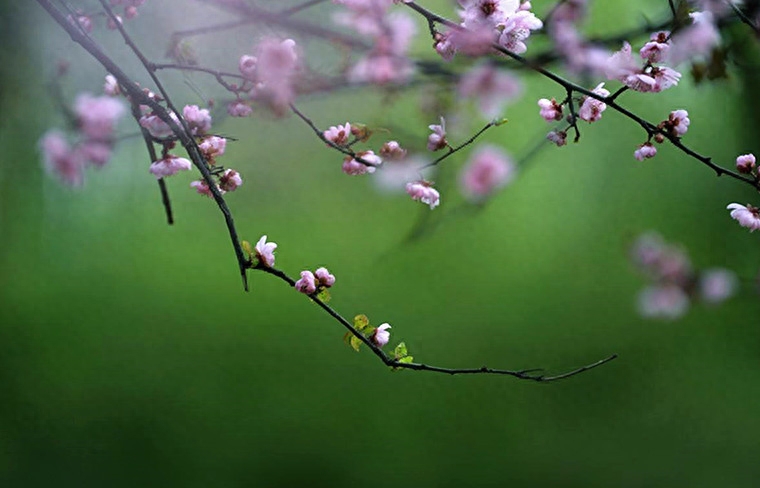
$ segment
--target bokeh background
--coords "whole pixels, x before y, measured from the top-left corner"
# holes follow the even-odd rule
[[[243,293],[222,220],[215,205],[189,191],[190,174],[169,180],[177,223],[168,228],[141,140],[125,140],[106,169],[89,172],[83,189],[67,189],[42,171],[36,144],[44,130],[65,124],[48,87],[59,59],[71,62],[71,73],[59,81],[70,101],[78,91],[99,92],[104,74],[33,2],[1,3],[0,180],[0,485],[9,487],[92,486],[127,487],[379,486],[751,487],[760,479],[760,303],[753,284],[759,268],[758,239],[727,217],[728,202],[757,203],[757,195],[665,146],[655,159],[640,163],[631,157],[644,132],[609,110],[601,122],[584,128],[581,144],[544,149],[521,169],[519,178],[481,210],[462,207],[453,182],[469,151],[451,159],[438,178],[449,188],[422,239],[407,241],[426,208],[402,196],[379,193],[368,178],[350,178],[339,172],[340,156],[321,145],[295,117],[278,120],[265,114],[218,124],[217,131],[238,138],[223,161],[243,173],[245,185],[228,199],[243,237],[254,242],[263,233],[279,244],[276,264],[291,274],[325,264],[337,277],[332,304],[347,316],[365,312],[375,324],[391,322],[393,343],[404,339],[417,360],[452,367],[546,368],[555,373],[617,353],[616,362],[565,381],[543,385],[504,377],[456,377],[414,372],[391,372],[366,351],[355,353],[342,342],[343,330],[306,299],[270,276],[253,273],[251,293]],[[686,77],[679,87],[658,95],[626,94],[621,101],[652,120],[662,120],[671,109],[686,108],[693,119],[686,141],[723,164],[757,147],[757,84],[750,70],[732,70],[728,80],[696,86]],[[646,282],[628,262],[627,247],[636,235],[651,228],[685,247],[697,267],[726,266],[743,278],[742,293],[718,308],[696,305],[679,321],[647,321],[636,315],[635,296]],[[385,96],[367,89],[301,100],[300,105],[321,127],[354,120],[392,129],[403,144],[422,149],[431,119],[420,111],[421,93],[413,90]],[[538,77],[525,77],[525,98],[507,108],[508,123],[483,137],[521,158],[547,131],[534,100],[563,94]],[[191,1],[172,11],[165,2],[148,2],[131,27],[150,55],[160,59],[170,30],[208,23],[208,10]],[[667,1],[630,2],[607,0],[594,4],[586,32],[609,33],[667,12]],[[202,60],[230,67],[261,32],[251,27],[236,31],[233,49],[209,39],[194,43]],[[167,76],[181,103],[198,103],[215,90],[203,77]],[[98,34],[113,53],[123,49],[113,33]],[[423,2],[450,15],[448,2]],[[330,21],[327,11],[315,11],[309,18]],[[535,0],[535,11],[545,13],[550,3]],[[122,55],[124,66],[138,74],[137,65]],[[424,53],[430,42],[421,38],[416,52]]]

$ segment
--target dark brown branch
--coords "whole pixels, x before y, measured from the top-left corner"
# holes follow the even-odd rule
[[[472,144],[476,139],[492,127],[500,124],[495,121],[491,121],[483,127],[468,139],[456,147],[449,146],[448,152],[429,163],[420,167],[419,170],[423,170],[437,165],[452,155],[458,152],[465,147]]]

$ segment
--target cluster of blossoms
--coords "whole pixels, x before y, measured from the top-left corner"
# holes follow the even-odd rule
[[[738,287],[738,279],[732,271],[722,268],[694,270],[687,254],[680,248],[666,243],[659,234],[651,232],[640,236],[633,245],[631,256],[634,263],[653,282],[640,292],[638,299],[638,310],[641,315],[648,318],[660,318],[675,319],[684,315],[694,299],[709,304],[720,304],[735,294]]]
[[[372,40],[372,49],[353,65],[348,72],[348,79],[354,82],[378,84],[403,83],[413,74],[414,65],[407,55],[410,43],[416,33],[416,27],[411,17],[403,12],[387,13],[391,5],[399,2],[392,0],[332,0],[337,4],[342,5],[347,11],[336,14],[335,21],[356,30],[361,36]]]
[[[124,114],[125,110],[123,103],[108,96],[95,96],[88,94],[81,94],[76,99],[73,109],[77,141],[71,145],[62,131],[52,130],[43,135],[40,143],[45,169],[58,176],[64,183],[74,186],[82,185],[84,178],[84,170],[88,165],[103,167],[111,159],[114,142],[114,130],[119,118]]]
[[[115,15],[116,20],[115,22],[109,15],[106,25],[108,29],[115,30],[117,27],[116,21],[121,25],[124,19],[130,20],[136,18],[139,13],[138,8],[144,4],[146,0],[110,0],[110,6],[123,6],[123,15]],[[87,15],[81,12],[76,12],[68,16],[69,22],[80,27],[87,33],[91,33],[94,29],[93,20],[93,16]]]
[[[672,137],[681,137],[687,132],[690,122],[687,110],[680,109],[670,112],[668,119],[661,122],[657,127]],[[634,158],[639,161],[652,158],[657,154],[657,148],[652,144],[652,140],[657,143],[662,143],[665,139],[662,133],[657,133],[651,138],[642,144],[634,151]]]
[[[238,68],[245,80],[242,86],[231,85],[237,96],[237,100],[228,105],[227,110],[230,115],[236,117],[248,117],[252,112],[250,101],[259,101],[267,104],[275,114],[282,115],[286,112],[289,105],[294,101],[296,94],[295,84],[300,65],[298,51],[295,41],[291,39],[282,40],[273,38],[264,38],[257,47],[255,55],[244,55],[239,59]],[[243,94],[247,95],[247,101],[242,98]]]
[[[634,57],[631,46],[628,42],[624,42],[623,47],[608,59],[605,69],[605,73],[608,79],[620,81],[629,88],[635,91],[657,93],[678,84],[681,74],[671,68],[654,64],[664,59],[664,55],[669,47],[668,43],[669,33],[665,32],[659,32],[651,35],[651,40],[638,52],[643,60],[643,64]]]
[[[462,9],[459,13],[462,20],[460,27],[436,35],[435,50],[446,60],[451,60],[457,52],[472,56],[481,56],[491,51],[493,45],[496,44],[508,51],[518,54],[524,53],[527,49],[525,42],[533,31],[541,28],[544,24],[530,10],[532,6],[529,1],[521,2],[517,0],[458,0]]]
[[[752,232],[756,230],[760,230],[760,208],[754,206],[749,204],[745,205],[741,205],[737,203],[732,203],[728,205],[727,209],[731,210],[730,216],[737,221],[742,226],[748,228]],[[760,181],[760,170],[756,163],[756,157],[752,153],[741,155],[736,158],[736,167],[739,173],[750,175],[754,177],[755,181]]]
[[[316,293],[333,286],[336,280],[334,275],[330,274],[328,270],[324,267],[320,267],[313,272],[309,270],[305,270],[300,273],[300,279],[295,282],[294,288],[300,292],[309,295]]]

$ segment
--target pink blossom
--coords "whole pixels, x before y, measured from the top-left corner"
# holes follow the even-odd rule
[[[121,92],[118,82],[114,76],[108,73],[105,78],[103,89],[105,94],[111,96],[118,96]]]
[[[413,72],[413,66],[409,60],[405,57],[400,57],[395,55],[371,53],[369,55],[361,59],[354,66],[348,74],[349,80],[355,83],[371,83],[381,85],[393,83],[401,83],[407,80]]]
[[[204,134],[211,129],[212,119],[208,109],[201,109],[196,105],[186,105],[183,109],[183,115],[190,129],[192,135]]]
[[[460,174],[460,183],[462,190],[471,200],[478,201],[485,199],[498,189],[509,183],[515,176],[516,169],[513,163],[500,148],[490,145],[484,145],[472,157]]]
[[[379,152],[379,154],[384,160],[388,160],[397,161],[405,158],[407,154],[406,150],[402,148],[398,142],[394,140],[384,143]]]
[[[273,38],[267,38],[260,43],[257,50],[257,81],[262,83],[261,89],[257,91],[257,97],[266,100],[277,114],[282,113],[295,97],[295,93],[293,85],[296,73],[299,67],[297,50],[295,41],[291,39],[280,40]]]
[[[744,206],[737,203],[732,203],[727,206],[727,209],[731,210],[730,216],[734,219],[738,221],[741,226],[748,228],[753,232],[760,229],[760,208],[748,204]]]
[[[682,74],[670,68],[662,66],[641,66],[633,57],[630,44],[625,42],[621,50],[613,54],[608,60],[605,70],[606,76],[610,79],[617,79],[633,90],[643,92],[659,92],[677,84]]]
[[[700,274],[699,283],[699,289],[702,300],[708,303],[715,304],[721,303],[735,294],[738,286],[738,280],[735,273],[727,269],[719,268],[705,270]]]
[[[517,54],[522,54],[528,49],[524,41],[530,36],[530,31],[539,29],[543,27],[542,21],[535,16],[532,12],[521,10],[509,16],[501,27],[502,29],[499,39],[499,44],[507,50]]]
[[[180,171],[186,171],[191,169],[192,165],[188,159],[182,158],[172,155],[167,155],[166,157],[154,162],[150,166],[149,171],[158,179],[174,175]]]
[[[751,153],[747,154],[741,155],[736,158],[736,164],[737,170],[741,173],[747,174],[751,173],[756,166],[756,157]]]
[[[358,161],[350,156],[345,157],[342,167],[342,171],[349,175],[360,175],[368,173],[375,173],[376,167],[382,165],[382,160],[379,156],[375,155],[373,151],[370,150],[357,153],[356,156],[366,163]]]
[[[315,270],[314,274],[320,285],[328,288],[333,286],[335,282],[335,276],[330,273],[325,267],[321,267]]]
[[[690,120],[688,117],[688,111],[680,109],[671,112],[667,121],[664,122],[664,127],[673,135],[677,137],[683,136],[687,131],[690,124]]]
[[[125,7],[124,12],[125,18],[130,20],[136,18],[138,14],[138,10],[137,7],[133,6],[129,6]]]
[[[670,47],[668,43],[669,32],[661,31],[651,35],[651,40],[642,47],[639,53],[643,59],[651,63],[655,63],[663,61]]]
[[[709,55],[713,48],[720,43],[720,34],[716,26],[713,15],[709,12],[695,12],[690,14],[693,23],[675,34],[672,39],[672,46],[668,59],[669,63],[676,65],[693,58],[696,57]]]
[[[239,61],[239,70],[243,76],[250,80],[256,80],[257,64],[257,59],[255,56],[247,55],[242,55]]]
[[[110,30],[117,30],[119,26],[123,24],[123,22],[122,17],[118,15],[114,15],[113,18],[109,16],[108,20],[107,21],[107,28]]]
[[[61,132],[55,130],[51,130],[44,134],[39,143],[40,148],[43,156],[43,163],[48,172],[55,174],[65,183],[72,186],[80,186],[83,182],[84,175],[83,174],[84,163],[79,152],[73,150]]]
[[[639,312],[643,317],[651,318],[676,319],[684,315],[688,310],[690,303],[689,298],[681,287],[675,285],[667,284],[647,287],[639,294],[638,305]]]
[[[74,112],[77,117],[81,131],[88,137],[93,139],[106,140],[112,137],[115,125],[118,120],[123,114],[125,110],[123,103],[119,100],[106,96],[101,96],[95,97],[89,94],[82,94],[77,97],[74,106]]]
[[[385,346],[389,342],[390,336],[390,332],[387,330],[392,327],[387,323],[383,323],[375,329],[371,336],[371,340],[372,340],[374,344],[381,348]]]
[[[562,119],[563,113],[562,106],[556,102],[557,101],[553,98],[550,100],[543,98],[538,100],[538,105],[540,108],[540,116],[548,122],[558,121]]]
[[[606,109],[607,105],[603,102],[594,98],[586,96],[578,112],[579,118],[590,123],[597,121],[601,118],[602,114]],[[603,87],[605,83],[601,83],[592,90],[593,93],[603,97],[608,97],[611,93]]]
[[[440,204],[440,193],[432,187],[432,183],[424,180],[419,180],[419,181],[407,183],[406,187],[406,191],[413,200],[421,201],[421,202],[430,206],[430,209],[433,209]]]
[[[310,295],[316,292],[317,288],[315,280],[315,275],[311,271],[305,270],[300,273],[301,278],[295,283],[294,288],[300,292],[305,294]]]
[[[496,34],[488,25],[481,28],[475,27],[470,28],[456,29],[449,32],[447,40],[455,52],[460,52],[468,56],[476,57],[484,55],[492,51],[493,44],[496,40]],[[441,52],[437,47],[436,49],[440,54]]]
[[[139,122],[142,127],[148,130],[151,135],[156,138],[165,138],[174,134],[170,126],[162,120],[161,120],[159,116],[155,114],[144,115],[140,118]],[[175,114],[171,113],[170,115],[175,122],[179,122]]]
[[[349,122],[346,122],[345,125],[332,126],[327,130],[323,132],[324,138],[339,146],[343,146],[347,144],[351,133],[351,126]]]
[[[213,198],[213,193],[209,186],[205,180],[197,180],[190,183],[190,186],[196,190],[198,194],[204,195],[210,198]],[[226,192],[217,186],[217,190],[218,190],[220,194],[224,194]]]
[[[226,147],[227,139],[216,136],[206,136],[199,145],[199,148],[208,161],[211,165],[215,164],[215,158],[224,154]]]
[[[77,148],[77,150],[85,160],[98,167],[102,167],[111,159],[113,151],[111,145],[96,141],[84,141]]]
[[[651,143],[647,142],[639,146],[638,148],[634,153],[634,157],[639,161],[643,161],[644,159],[653,158],[657,154],[657,150]]]
[[[239,100],[228,104],[227,109],[228,114],[233,117],[248,117],[253,111],[251,107]]]
[[[451,32],[446,32],[442,33],[436,33],[434,48],[439,55],[446,61],[450,61],[454,56],[456,52],[456,48],[453,43],[451,39]]]
[[[465,9],[460,11],[460,15],[463,27],[473,29],[479,29],[489,27],[494,30],[498,25],[504,22],[508,15],[515,13],[519,7],[519,2],[516,0],[459,0],[460,5]]]
[[[505,103],[510,99],[517,97],[521,90],[521,84],[515,77],[502,70],[498,70],[492,64],[481,64],[474,67],[464,74],[460,80],[457,89],[460,96],[464,98],[475,97],[482,115],[489,120],[499,116]]]
[[[441,122],[440,125],[429,125],[429,129],[433,131],[428,138],[427,146],[428,150],[433,151],[437,151],[444,148],[448,146],[446,139],[445,120],[442,116],[440,119]]]
[[[230,192],[234,191],[243,184],[243,180],[238,172],[232,169],[228,169],[220,176],[219,183],[220,188],[226,192]]]
[[[567,133],[564,131],[550,131],[545,138],[559,147],[566,145],[567,141]]]
[[[275,259],[274,252],[277,247],[277,244],[272,242],[266,243],[267,237],[265,234],[260,239],[255,246],[255,253],[260,265],[269,268],[273,267],[275,263]]]

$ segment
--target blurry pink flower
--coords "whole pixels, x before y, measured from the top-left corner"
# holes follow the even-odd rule
[[[383,159],[388,160],[397,161],[405,158],[407,154],[407,151],[401,147],[397,141],[393,140],[384,143],[379,152],[379,154]]]
[[[211,165],[215,164],[215,158],[224,154],[226,147],[227,140],[225,138],[216,136],[208,136],[203,139],[199,146],[199,148],[208,161]]]
[[[197,135],[206,133],[211,129],[212,119],[208,109],[201,109],[196,105],[186,105],[183,109],[183,115],[190,129],[192,135]]]
[[[738,221],[741,226],[749,228],[751,232],[760,229],[760,208],[748,204],[744,206],[737,203],[732,203],[727,206],[727,209],[731,210],[730,216],[734,219]]]
[[[751,153],[747,154],[741,155],[736,158],[736,164],[737,170],[741,173],[747,174],[751,173],[756,166],[756,157]]]
[[[643,161],[644,159],[653,158],[657,154],[657,150],[651,143],[647,142],[638,147],[638,148],[634,153],[634,157],[639,161]]]
[[[371,336],[371,339],[374,344],[381,348],[385,346],[389,342],[390,336],[390,332],[388,331],[391,327],[388,323],[384,323],[377,327]]]
[[[663,31],[652,34],[650,38],[651,40],[644,45],[639,52],[641,57],[645,60],[651,63],[655,63],[663,61],[670,47],[668,43],[669,32]]]
[[[305,270],[300,273],[301,278],[295,282],[294,288],[300,292],[309,295],[315,293],[317,288],[314,275],[311,271]]]
[[[443,33],[437,33],[435,40],[434,48],[439,55],[446,61],[450,61],[454,56],[457,50],[451,40],[451,32],[445,32]]]
[[[717,304],[726,300],[735,294],[738,286],[738,280],[735,273],[727,269],[718,268],[704,270],[700,275],[699,284],[700,295],[703,301],[713,304]]]
[[[548,122],[558,121],[562,119],[563,114],[561,105],[557,103],[555,99],[553,98],[550,100],[543,98],[538,100],[538,105],[540,108],[540,116]]]
[[[456,29],[449,32],[446,41],[452,46],[448,49],[470,56],[476,57],[484,55],[491,52],[493,44],[496,40],[496,35],[493,29],[487,25],[480,27],[474,27],[463,29]],[[436,45],[436,49],[443,57],[442,50]]]
[[[44,134],[39,143],[43,158],[43,162],[47,171],[56,175],[65,183],[72,186],[80,186],[83,182],[83,171],[84,163],[79,152],[72,149],[62,133],[52,129]]]
[[[521,84],[516,78],[503,70],[499,70],[490,64],[480,64],[467,71],[460,80],[457,89],[460,97],[465,98],[476,97],[481,114],[488,119],[496,118],[501,114],[504,104],[509,100],[518,96],[521,90]]]
[[[154,162],[150,165],[149,171],[158,179],[174,175],[180,171],[186,171],[191,169],[192,164],[188,159],[182,158],[172,155],[167,155],[165,158]]]
[[[349,122],[346,122],[345,125],[331,126],[327,131],[326,129],[323,133],[324,138],[339,146],[343,146],[347,144],[351,133],[351,126]]]
[[[314,274],[320,285],[328,288],[333,286],[336,280],[334,275],[330,274],[326,267],[321,267],[315,270]]]
[[[243,55],[239,60],[239,70],[244,77],[250,80],[255,80],[256,78],[257,59],[255,56],[247,55]]]
[[[578,117],[585,121],[591,123],[599,120],[606,109],[607,105],[603,102],[592,97],[586,96],[578,112]],[[604,88],[604,83],[601,83],[592,90],[593,93],[603,97],[608,97],[611,93]]]
[[[121,92],[118,82],[114,76],[110,74],[106,75],[103,89],[105,94],[111,96],[118,96]]]
[[[509,183],[514,177],[517,168],[500,148],[490,145],[484,145],[475,153],[460,174],[460,185],[464,194],[471,200],[478,201],[485,199],[498,189]]]
[[[227,111],[230,116],[235,117],[246,117],[250,115],[253,111],[251,107],[241,101],[237,101],[235,102],[231,102],[227,107]]]
[[[208,185],[205,180],[197,180],[190,183],[190,186],[196,190],[198,194],[204,195],[210,198],[213,198],[213,193]],[[217,188],[222,195],[226,192],[217,186]]]
[[[406,188],[406,192],[413,199],[429,205],[430,209],[433,209],[440,204],[440,195],[438,191],[433,188],[431,183],[424,180],[407,183]]]
[[[672,46],[668,58],[669,63],[676,65],[688,60],[696,57],[709,55],[713,48],[720,43],[720,34],[716,26],[713,15],[709,12],[694,12],[689,15],[692,19],[692,24],[674,34],[671,42]]]
[[[220,188],[226,192],[230,192],[234,191],[243,184],[243,180],[238,172],[232,169],[228,169],[220,176],[219,183]]]
[[[368,164],[358,161],[350,156],[345,157],[342,167],[342,171],[349,175],[360,175],[368,173],[375,173],[376,167],[382,165],[382,160],[379,156],[375,155],[373,151],[370,150],[357,153],[356,156]]]
[[[429,125],[429,129],[433,131],[428,138],[427,146],[428,150],[433,151],[437,151],[446,147],[447,147],[448,143],[446,139],[445,120],[442,116],[440,119],[441,122],[440,125]]]
[[[689,298],[683,290],[679,286],[673,285],[656,285],[645,288],[639,295],[638,300],[638,308],[639,312],[643,317],[650,318],[676,319],[684,315],[688,310],[690,303]]]
[[[559,147],[566,145],[567,141],[567,133],[564,131],[550,131],[545,138]]]
[[[86,161],[89,162],[98,167],[104,166],[111,158],[113,153],[111,145],[96,141],[84,141],[77,148],[77,150]]]
[[[74,106],[74,112],[77,117],[81,131],[89,138],[105,141],[111,138],[117,121],[123,114],[125,110],[123,103],[119,100],[106,96],[101,96],[95,97],[89,94],[81,94],[76,99]]]
[[[274,266],[275,260],[274,252],[277,247],[277,244],[272,242],[268,243],[266,241],[268,236],[264,235],[260,239],[255,246],[256,257],[259,261],[259,265],[270,268]]]

